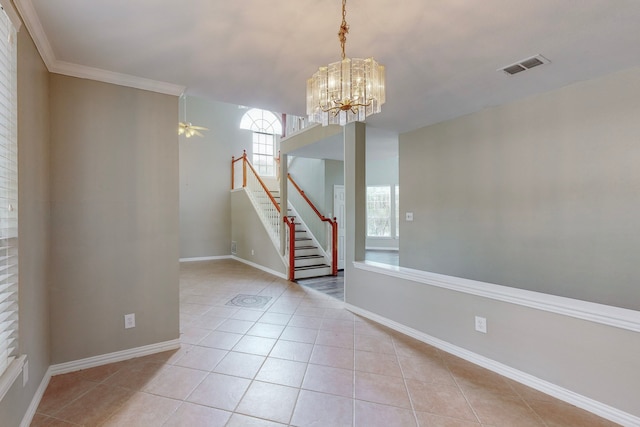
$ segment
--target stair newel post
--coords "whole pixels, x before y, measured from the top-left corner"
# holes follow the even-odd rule
[[[285,216],[284,220],[288,227],[289,231],[289,280],[292,281],[295,279],[295,222],[289,217]]]
[[[334,217],[332,223],[331,221],[332,233],[332,272],[333,276],[337,276],[338,272],[338,230],[337,219],[338,218]]]
[[[243,188],[246,187],[247,181],[247,172],[246,168],[247,162],[247,157],[246,150],[243,150]]]

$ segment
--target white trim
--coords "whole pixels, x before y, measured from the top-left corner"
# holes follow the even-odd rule
[[[232,259],[232,255],[224,255],[222,256],[217,256],[197,257],[181,258],[180,257],[179,262],[195,262],[202,261],[219,260]]]
[[[180,341],[178,339],[125,350],[101,355],[64,363],[53,365],[49,368],[52,377],[53,376],[68,373],[122,361],[180,348]]]
[[[81,78],[99,81],[158,93],[179,96],[185,91],[185,87],[165,82],[158,81],[126,74],[114,72],[92,67],[56,60],[49,69],[50,72]]]
[[[78,360],[49,366],[21,422],[20,427],[28,427],[31,423],[45,391],[50,381],[51,377],[58,375],[95,367],[131,359],[180,348],[180,342],[178,339],[168,341],[106,354]]]
[[[45,373],[42,380],[31,401],[29,406],[26,411],[20,424],[20,427],[29,427],[32,422],[42,398],[49,384],[51,377],[51,367],[49,367]]]
[[[51,46],[33,5],[31,0],[15,0],[15,4],[40,54],[48,69],[51,70],[52,66],[56,60]]]
[[[185,91],[184,86],[149,79],[135,76],[62,61],[57,59],[44,29],[31,0],[15,0],[16,6],[47,68],[50,72],[129,87],[165,94],[179,96]]]
[[[20,355],[10,362],[6,370],[0,374],[0,402],[12,386],[19,375],[22,371],[26,359],[26,355]]]
[[[589,321],[636,332],[640,332],[640,311],[633,310],[542,293],[440,274],[368,261],[358,261],[353,263],[355,268],[438,287],[519,305],[545,311]]]
[[[236,256],[231,256],[231,258],[235,260],[248,265],[255,268],[273,275],[286,280],[288,279],[286,275],[286,274],[276,271],[255,263]]]
[[[559,386],[475,353],[401,324],[345,302],[345,309],[381,324],[401,333],[433,346],[511,379],[602,417],[625,426],[640,426],[640,418],[605,404],[563,388]]]

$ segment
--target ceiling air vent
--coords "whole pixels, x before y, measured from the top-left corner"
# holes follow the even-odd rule
[[[530,69],[537,66],[551,62],[541,55],[537,55],[532,57],[524,59],[515,63],[502,68],[498,69],[498,71],[502,71],[509,75],[513,75]]]

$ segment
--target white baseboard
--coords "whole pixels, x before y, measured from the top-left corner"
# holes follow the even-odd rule
[[[28,427],[31,423],[45,391],[50,381],[51,377],[58,375],[95,367],[131,359],[180,348],[180,343],[178,339],[163,342],[106,354],[78,360],[49,366],[21,422],[20,427]]]
[[[219,260],[230,259],[233,257],[230,255],[224,255],[222,256],[217,256],[197,257],[181,258],[180,257],[179,262],[195,262],[200,261]]]
[[[381,324],[399,332],[471,362],[525,385],[614,422],[618,423],[624,426],[640,426],[640,418],[605,404],[581,395],[531,375],[449,343],[376,314],[349,304],[345,302],[345,309]]]
[[[231,256],[231,258],[255,268],[273,275],[286,280],[289,278],[285,274],[268,268],[263,266],[244,259],[240,258],[236,256]]]

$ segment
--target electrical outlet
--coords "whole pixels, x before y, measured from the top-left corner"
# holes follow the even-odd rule
[[[126,314],[124,317],[124,323],[125,329],[134,328],[135,326],[135,313],[130,313],[132,314]]]
[[[405,216],[405,220],[409,222],[413,221],[413,212],[406,212]]]
[[[29,378],[29,364],[26,360],[23,366],[23,387],[25,387],[28,382]]]
[[[252,257],[255,253],[253,249],[252,248],[251,252]]]
[[[486,318],[477,316],[475,318],[475,330],[482,333],[487,333],[487,322]]]

